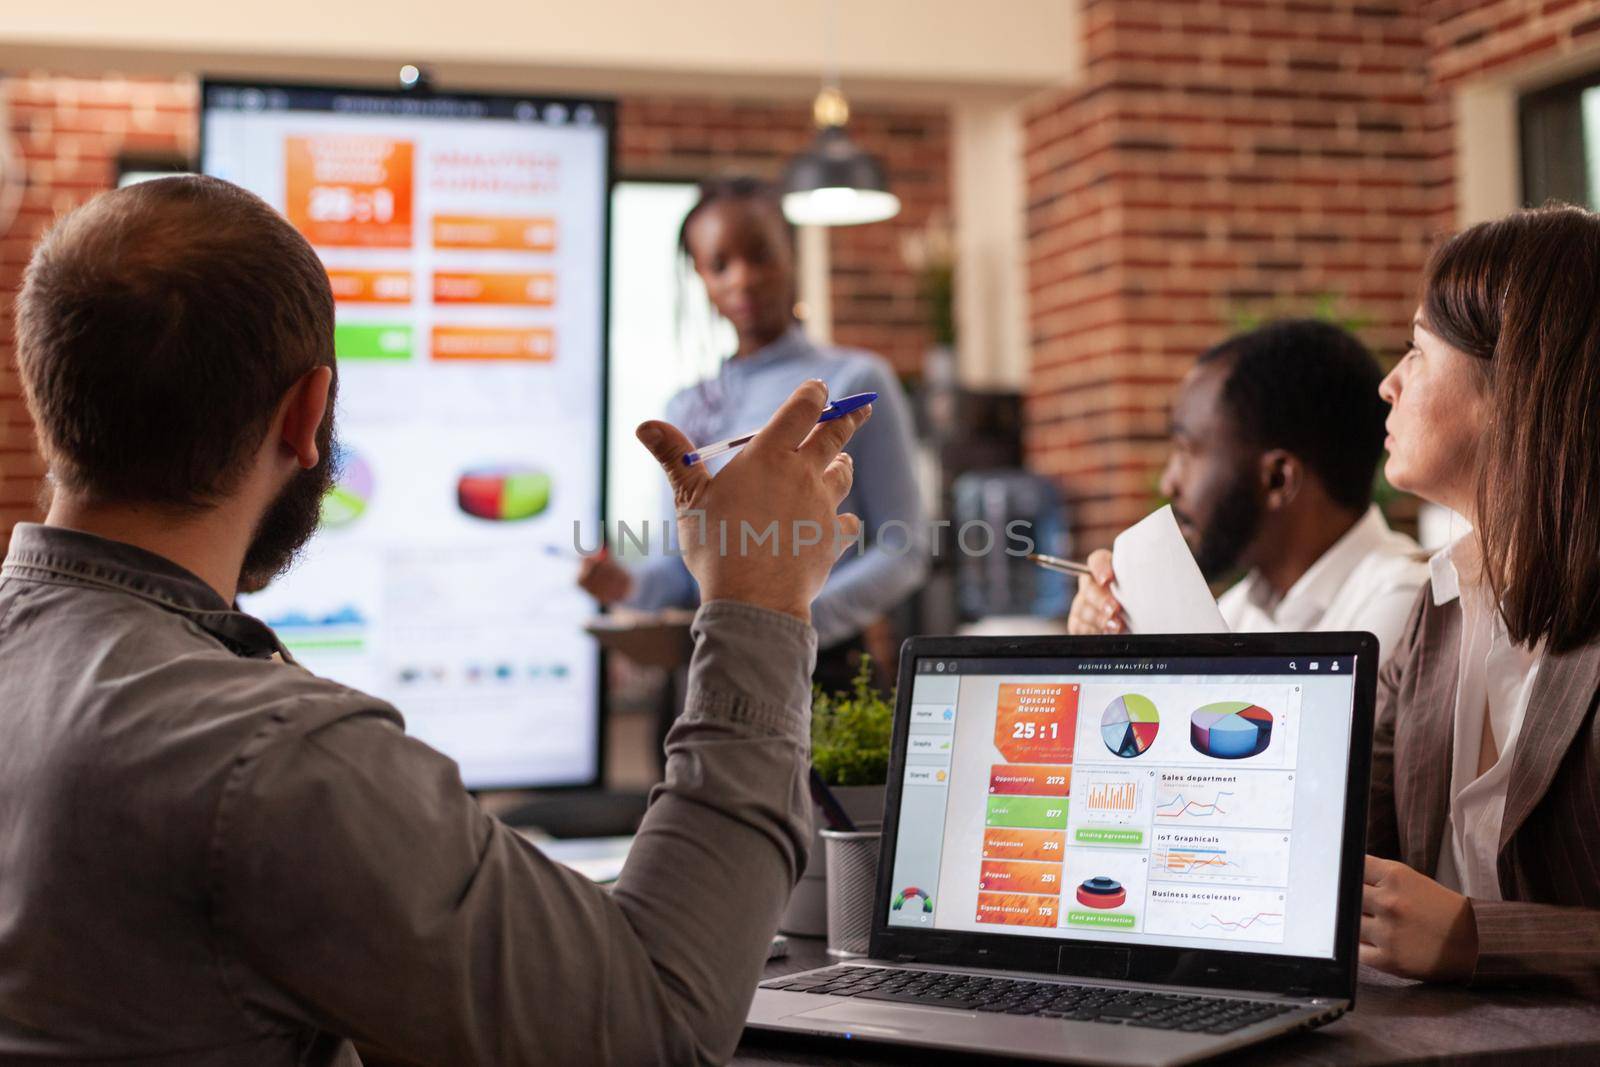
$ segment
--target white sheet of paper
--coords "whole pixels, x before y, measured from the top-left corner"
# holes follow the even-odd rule
[[[1179,529],[1170,507],[1165,505],[1119,535],[1113,543],[1113,570],[1116,577],[1111,590],[1122,606],[1131,633],[1223,633],[1229,630]]]

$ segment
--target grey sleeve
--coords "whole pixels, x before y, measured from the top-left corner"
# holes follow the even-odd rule
[[[848,392],[878,391],[872,417],[855,435],[847,447],[855,462],[854,485],[845,509],[855,509],[862,520],[863,538],[859,550],[852,548],[841,558],[811,608],[820,646],[827,647],[852,636],[906,598],[926,578],[930,557],[930,539],[918,482],[909,404],[896,378],[882,361],[873,359],[861,380],[850,385]]]
[[[219,809],[212,851],[212,910],[221,974],[245,1013],[268,1027],[290,1020],[349,1037],[367,1049],[405,1061],[462,1064],[598,1063],[659,1064],[722,1061],[731,1055],[784,902],[805,861],[811,826],[805,781],[814,636],[799,620],[742,604],[717,601],[696,617],[688,708],[667,739],[668,766],[614,893],[550,861],[509,828],[485,814],[463,789],[455,763],[405,734],[383,713],[350,716],[303,734],[289,720],[242,752]]]

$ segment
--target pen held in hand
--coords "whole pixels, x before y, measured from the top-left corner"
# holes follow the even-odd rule
[[[1047,569],[1076,575],[1093,577],[1093,572],[1086,564],[1060,557],[1039,553],[1031,553],[1027,558],[1031,561]]]
[[[756,435],[755,431],[732,438],[706,445],[684,455],[682,461],[684,466],[691,466],[719,456],[749,443]],[[875,392],[865,392],[841,398],[825,407],[817,420],[818,425],[834,420],[873,403],[880,395]]]

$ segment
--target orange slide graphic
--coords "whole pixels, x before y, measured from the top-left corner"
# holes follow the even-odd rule
[[[433,218],[432,231],[433,246],[440,249],[492,250],[551,253],[557,249],[557,224],[554,218],[529,216],[490,216],[440,215]]]
[[[1063,855],[1065,833],[1059,831],[1004,828],[987,828],[984,834],[982,854],[985,859],[1030,860],[1060,860]]]
[[[995,745],[1008,761],[1020,763],[1051,763],[1070,764],[1073,760],[1079,689],[1078,685],[1060,684],[1001,684],[999,688],[995,740]]]
[[[553,273],[438,272],[433,275],[433,298],[436,304],[487,304],[550,307],[555,304],[556,280]]]
[[[473,361],[548,362],[554,359],[555,349],[554,330],[547,328],[514,328],[439,326],[432,329],[432,358],[436,361]]]
[[[329,269],[327,273],[335,300],[340,302],[409,303],[412,296],[412,277],[407,271],[390,271]]]
[[[976,921],[982,923],[1019,926],[1052,927],[1057,925],[1058,911],[1058,898],[1050,896],[1038,896],[1015,893],[993,893],[979,892],[977,899]]]
[[[413,143],[385,137],[342,136],[288,137],[285,143],[285,214],[314,246],[407,248],[412,244]]]
[[[1062,864],[996,861],[983,862],[980,870],[979,889],[1037,894],[1059,894],[1061,886]]]

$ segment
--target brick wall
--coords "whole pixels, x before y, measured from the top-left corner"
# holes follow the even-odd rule
[[[0,97],[9,105],[11,130],[27,163],[28,185],[21,215],[0,238],[0,552],[14,523],[36,518],[42,471],[12,362],[12,298],[33,242],[54,217],[113,185],[118,155],[193,155],[196,127],[196,87],[191,79],[129,81],[114,77],[94,79],[33,75],[0,78]],[[835,338],[841,343],[869,347],[885,355],[903,373],[918,369],[928,337],[914,279],[901,261],[899,238],[949,206],[948,125],[942,109],[859,109],[852,126],[861,143],[884,160],[905,209],[893,223],[833,234],[832,245]],[[788,158],[804,148],[811,136],[809,106],[689,99],[624,99],[619,113],[618,170],[623,175],[696,179],[709,174],[747,172],[775,178]]]
[[[1600,47],[1600,0],[1422,0],[1429,51],[1429,68],[1436,105],[1431,119],[1438,138],[1440,164],[1446,175],[1453,173],[1453,113],[1447,102],[1452,91],[1477,79],[1504,77],[1560,59],[1582,50],[1593,51]],[[1448,195],[1440,198],[1438,219],[1441,229],[1451,229],[1457,216],[1452,184],[1444,184]]]
[[[1411,317],[1416,276],[1426,254],[1438,190],[1426,127],[1426,49],[1420,16],[1395,3],[1243,0],[1085,0],[1084,24],[1087,77],[1081,87],[1033,106],[1026,125],[1033,369],[1028,398],[1028,456],[1037,469],[1057,477],[1075,508],[1080,546],[1097,547],[1150,508],[1167,446],[1168,405],[1175,384],[1200,350],[1224,336],[1242,316],[1308,312],[1331,296],[1340,314],[1364,320],[1366,342],[1380,350],[1399,344]]]
[[[1593,0],[1249,0],[1083,0],[1087,76],[1080,86],[1034,102],[1027,119],[1028,222],[1034,369],[1027,398],[1029,462],[1059,479],[1075,507],[1080,544],[1094,548],[1149,509],[1166,447],[1165,425],[1172,388],[1199,350],[1230,332],[1243,314],[1306,312],[1330,296],[1339,316],[1360,321],[1362,337],[1382,355],[1392,352],[1405,336],[1421,267],[1434,238],[1454,225],[1451,93],[1465,81],[1516,64],[1539,64],[1600,32],[1600,2]]]
[[[187,80],[71,79],[37,75],[0,78],[0,98],[9,110],[11,134],[24,161],[28,179],[20,214],[0,236],[0,551],[16,522],[37,519],[42,469],[35,450],[31,424],[22,401],[12,353],[12,298],[35,239],[56,215],[77,206],[114,183],[118,155],[191,155],[195,149],[195,84]]]

